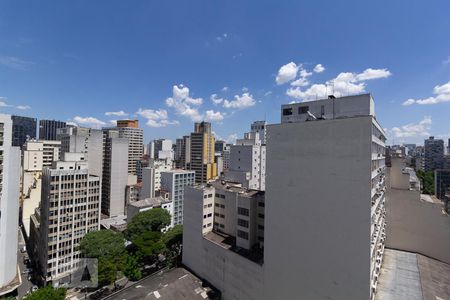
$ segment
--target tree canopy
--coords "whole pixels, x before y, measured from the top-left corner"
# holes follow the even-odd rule
[[[149,210],[139,213],[133,217],[132,221],[128,224],[127,228],[126,235],[129,240],[133,241],[136,237],[141,235],[147,231],[160,231],[164,228],[170,224],[171,218],[169,213],[167,210],[160,208],[154,208]]]
[[[41,288],[29,295],[26,299],[29,300],[64,300],[66,296],[66,290],[63,288],[56,288],[56,289],[51,286],[48,286]]]
[[[177,247],[182,244],[183,230],[183,226],[181,225],[175,225],[174,227],[170,229],[164,234],[162,239],[164,243],[167,248]]]
[[[427,172],[422,170],[418,170],[417,172],[417,176],[418,176],[421,182],[422,187],[422,193],[426,194],[430,194],[430,195],[434,194],[434,172],[432,171]]]
[[[81,251],[85,257],[98,259],[98,281],[100,286],[108,284],[114,281],[118,272],[123,270],[125,266],[127,255],[125,244],[125,240],[122,234],[109,230],[101,230],[99,231],[91,232],[85,235],[81,241],[80,246]]]

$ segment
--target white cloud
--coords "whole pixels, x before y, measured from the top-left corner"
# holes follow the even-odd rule
[[[117,126],[117,120],[109,120],[109,123],[114,126]]]
[[[368,68],[361,73],[356,75],[355,79],[357,80],[355,81],[364,81],[369,80],[382,78],[386,78],[392,75],[392,74],[389,70],[385,69],[376,69]]]
[[[226,108],[234,108],[241,109],[245,108],[250,107],[256,104],[255,100],[254,100],[252,95],[248,93],[244,93],[241,95],[235,95],[235,100],[230,101],[226,99],[224,100],[223,105]]]
[[[83,125],[94,128],[100,128],[105,125],[106,125],[106,123],[94,117],[85,117],[75,116],[73,119],[74,122],[79,125]]]
[[[371,69],[369,68],[361,73],[343,72],[333,79],[320,84],[315,84],[304,90],[300,89],[301,84],[307,85],[307,83],[298,80],[291,83],[295,88],[290,88],[285,92],[289,96],[299,100],[308,101],[324,98],[326,98],[330,93],[338,97],[348,95],[357,94],[365,92],[366,80],[389,77],[392,74],[386,69]],[[306,70],[304,74],[309,74]],[[299,79],[304,79],[306,77],[302,77]]]
[[[226,33],[224,33],[216,37],[216,40],[220,42],[224,41],[223,40],[227,39],[229,35]]]
[[[28,69],[28,67],[34,64],[33,62],[25,61],[20,59],[16,57],[6,56],[0,56],[0,65],[1,65],[14,69],[23,71]]]
[[[32,108],[28,105],[19,105],[15,107],[18,109],[21,110],[27,110]]]
[[[222,92],[227,92],[229,89],[229,87],[225,86],[222,88]]]
[[[325,66],[324,68],[322,64],[318,64],[314,67],[313,71],[317,73],[323,73],[321,72],[325,71]]]
[[[405,101],[402,103],[402,105],[407,106],[411,105],[415,103],[415,100],[413,99],[409,99]]]
[[[276,82],[279,86],[280,85],[293,80],[296,78],[299,67],[294,62],[290,62],[290,63],[284,65],[279,69],[278,74],[276,77]]]
[[[9,107],[12,105],[7,104],[6,100],[8,99],[5,97],[0,97],[0,107]]]
[[[243,92],[247,92],[250,90],[248,88],[244,86],[242,89]]]
[[[213,103],[217,105],[217,104],[221,104],[222,103],[224,99],[217,96],[219,95],[216,94],[212,94],[210,98]]]
[[[305,78],[300,78],[292,82],[291,83],[292,86],[297,86],[301,87],[309,85],[309,81]]]
[[[430,131],[432,123],[432,118],[429,116],[425,116],[420,122],[416,123],[412,123],[399,127],[394,127],[386,132],[396,138],[400,138],[401,139],[405,138],[418,137],[425,137],[430,135]]]
[[[177,114],[187,117],[189,117],[192,121],[197,122],[202,120],[202,116],[198,109],[190,106],[193,105],[202,105],[202,98],[194,99],[189,96],[189,88],[185,86],[181,85],[174,85],[173,88],[173,96],[166,99],[166,105],[169,107],[174,108]]]
[[[205,121],[222,121],[224,118],[224,114],[223,114],[220,112],[219,111],[215,112],[212,110],[207,110],[205,114]]]
[[[439,103],[450,102],[450,81],[442,85],[438,85],[434,87],[433,92],[434,96],[422,99],[408,99],[402,103],[402,105],[407,106],[414,104],[425,105],[437,104]]]
[[[105,115],[108,116],[126,116],[130,115],[122,110],[119,111],[113,112],[105,112]]]
[[[232,133],[234,134],[230,134],[227,138],[224,139],[226,143],[233,144],[235,143],[237,138],[238,138],[238,135],[236,133]]]
[[[150,127],[164,127],[168,125],[176,125],[180,123],[177,121],[172,121],[168,119],[168,113],[166,110],[162,109],[157,110],[149,109],[145,109],[139,108],[139,110],[135,113],[138,115],[146,119],[147,119],[146,125]]]
[[[450,55],[446,60],[445,59],[443,63],[446,64],[450,64]]]
[[[264,96],[268,96],[272,94],[272,91],[266,91],[268,92],[264,93]]]

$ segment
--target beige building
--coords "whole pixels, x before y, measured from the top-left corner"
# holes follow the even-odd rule
[[[70,275],[79,265],[81,254],[79,248],[80,241],[87,232],[99,230],[101,193],[100,188],[100,178],[89,174],[83,153],[65,153],[64,161],[55,162],[53,168],[44,168],[42,183],[42,194],[40,206],[31,219],[31,240],[34,244],[32,257],[37,260],[38,269],[43,282],[52,282],[55,287],[70,280]]]

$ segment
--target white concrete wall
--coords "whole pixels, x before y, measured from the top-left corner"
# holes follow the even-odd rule
[[[4,287],[14,280],[17,274],[18,227],[19,213],[19,198],[20,170],[21,156],[19,147],[11,147],[12,137],[12,125],[11,116],[0,114],[0,122],[4,124],[4,129],[3,144],[0,148],[3,152],[3,176],[0,203],[0,284],[0,288]]]
[[[388,192],[389,197],[386,206],[387,237],[386,242],[386,247],[401,250],[418,253],[444,262],[450,265],[450,217],[442,212],[442,205],[421,201],[419,191],[407,190],[391,188]]]
[[[267,139],[267,165],[265,215],[264,284],[264,299],[362,299],[370,299],[370,278],[371,156],[372,117],[367,117],[299,123],[288,123],[268,126]]]
[[[128,140],[122,138],[112,139],[111,160],[111,175],[110,198],[110,217],[114,216],[123,215],[125,212],[125,191],[128,180],[128,153],[129,149],[128,144]]]
[[[185,187],[185,194],[183,236],[183,263],[197,275],[207,280],[222,292],[222,299],[227,300],[235,300],[252,299],[256,300],[265,299],[263,293],[263,267],[233,252],[223,248],[203,238],[202,230],[203,228],[203,197],[199,196],[199,190],[189,187]],[[271,298],[274,299],[282,299],[280,298]]]

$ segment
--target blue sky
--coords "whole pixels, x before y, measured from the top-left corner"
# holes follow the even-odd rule
[[[88,126],[109,126],[112,120],[129,117],[139,117],[147,140],[162,137],[174,138],[192,132],[194,120],[206,119],[213,121],[213,129],[220,138],[231,139],[249,130],[249,124],[254,120],[266,119],[270,124],[279,122],[280,105],[294,101],[305,101],[318,97],[334,87],[335,94],[371,92],[376,100],[377,119],[388,131],[391,143],[421,142],[430,133],[442,138],[450,135],[450,1],[176,1],[31,1],[5,0],[0,3],[0,111],[7,113],[65,120]]]

